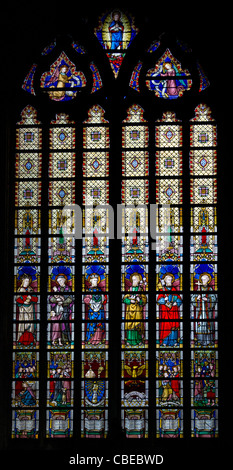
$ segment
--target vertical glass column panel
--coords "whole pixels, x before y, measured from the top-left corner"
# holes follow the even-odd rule
[[[122,213],[122,267],[121,271],[122,309],[121,338],[121,422],[122,430],[127,438],[148,438],[149,377],[148,372],[148,270],[149,253],[148,232],[149,173],[148,156],[148,126],[143,116],[144,110],[139,106],[135,104],[128,109],[126,118],[122,124],[122,183],[121,202],[123,206]]]
[[[47,326],[47,388],[46,437],[51,438],[70,438],[73,434],[74,378],[74,350],[75,286],[75,259],[76,259],[74,234],[72,230],[72,220],[63,207],[75,203],[75,131],[74,122],[70,121],[68,115],[62,113],[57,115],[55,120],[51,122],[49,133],[49,143],[48,192],[49,226],[50,235],[48,241]]]
[[[21,120],[17,123],[16,134],[15,179],[15,227],[14,250],[14,287],[13,310],[13,356],[11,406],[12,410],[12,438],[28,438],[37,439],[39,434],[39,360],[40,338],[40,273],[41,251],[41,180],[42,158],[42,137],[40,123],[37,119],[37,111],[31,106],[26,106],[21,113]]]
[[[108,433],[108,388],[109,383],[108,370],[109,324],[109,221],[109,134],[109,127],[108,122],[104,117],[105,110],[97,104],[88,110],[88,118],[83,124],[83,234],[82,245],[83,249],[82,256],[82,289],[83,293],[82,308],[82,367],[80,380],[81,390],[81,438],[106,438]]]
[[[191,403],[191,436],[209,438],[218,437],[218,291],[217,275],[218,250],[217,227],[217,138],[216,123],[212,117],[210,108],[201,103],[195,110],[195,115],[190,124],[190,201],[191,205],[190,224],[191,237],[190,242],[190,317],[191,327],[190,331],[191,361],[190,387]]]
[[[156,304],[156,393],[154,399],[156,403],[156,437],[161,438],[183,438],[183,313],[183,234],[182,221],[183,185],[182,176],[183,172],[182,163],[182,127],[174,112],[165,112],[160,120],[156,120],[155,133],[155,164],[156,186],[157,221],[158,232],[156,242],[156,266],[155,270],[157,295]]]

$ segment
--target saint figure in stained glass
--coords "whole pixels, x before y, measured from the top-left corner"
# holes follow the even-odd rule
[[[127,49],[136,35],[138,31],[135,27],[133,23],[133,19],[120,10],[113,10],[102,16],[99,21],[99,26],[95,29],[95,33],[103,48],[103,49],[107,50],[107,56],[114,74],[115,78],[117,77],[125,54],[126,49]]]
[[[182,70],[181,65],[178,61],[174,58],[169,49],[167,49],[154,68],[148,71],[148,77],[146,81],[146,84],[149,89],[155,93],[155,95],[161,98],[172,99],[182,96],[183,92],[191,88],[192,82],[189,72],[186,70]]]
[[[76,96],[78,89],[84,87],[86,84],[86,79],[82,71],[76,71],[76,67],[69,59],[63,51],[58,58],[51,66],[49,72],[45,72],[41,77],[41,82],[40,86],[44,89],[48,89],[48,93],[50,98],[55,101],[67,101],[72,99]]]
[[[15,393],[15,400],[18,406],[27,406],[32,407],[36,405],[38,401],[38,392],[36,389],[37,383],[33,381],[24,380],[22,381],[16,381],[15,386],[14,395]]]
[[[86,405],[92,406],[94,405],[103,406],[105,401],[105,391],[106,393],[105,381],[99,381],[101,380],[94,381],[90,381],[86,380],[84,384],[85,397],[85,401]]]
[[[52,322],[51,341],[52,345],[55,346],[57,341],[60,347],[64,343],[71,344],[71,339],[70,322],[72,314],[73,299],[70,293],[71,289],[69,284],[70,272],[69,268],[65,267],[59,266],[59,268],[55,267],[53,269],[52,279],[53,283],[52,289],[53,293],[49,299],[51,307],[51,311],[50,313]]]
[[[121,15],[120,11],[114,11],[112,15],[112,20],[109,26],[109,30],[111,41],[111,49],[122,49],[123,43],[123,38],[124,26],[121,20]]]
[[[163,284],[157,299],[159,305],[160,317],[160,343],[164,346],[169,346],[176,347],[178,343],[179,339],[179,323],[180,315],[179,308],[182,303],[182,300],[176,289],[175,284],[175,279],[178,278],[178,270],[176,266],[167,265],[162,267],[161,272],[161,280]]]
[[[214,291],[213,282],[214,278],[214,274],[212,265],[200,264],[195,267],[195,277],[198,281],[198,284],[196,288],[199,292],[191,295],[191,301],[193,305],[193,310],[194,318],[198,320],[195,324],[195,339],[198,345],[206,347],[213,345],[214,339],[214,328],[215,326],[213,321],[216,316],[216,310],[217,297]]]
[[[126,306],[125,318],[126,322],[125,326],[126,334],[126,341],[127,345],[136,346],[142,344],[142,340],[144,336],[144,308],[147,302],[147,298],[144,292],[144,285],[142,276],[143,272],[140,272],[140,266],[135,266],[131,265],[133,266],[128,266],[127,272],[126,279],[127,284],[131,286],[126,289],[130,292],[123,296],[123,301]]]
[[[36,318],[36,305],[38,301],[38,297],[34,294],[34,290],[35,290],[32,286],[36,278],[35,271],[33,266],[23,266],[19,271],[18,282],[19,280],[19,286],[17,290],[16,302],[17,306],[17,320],[22,323],[18,324],[17,338],[17,342],[22,345],[30,345],[34,344],[35,339],[34,335],[36,326],[34,322]]]
[[[87,344],[96,345],[103,343],[105,336],[105,325],[103,322],[106,316],[105,313],[105,307],[107,300],[107,296],[103,292],[99,285],[101,279],[99,274],[103,275],[104,271],[104,266],[98,266],[98,271],[95,270],[96,265],[87,267],[87,279],[89,287],[87,295],[84,296],[84,302],[87,309],[86,317],[88,321],[86,328],[86,332],[85,339]]]

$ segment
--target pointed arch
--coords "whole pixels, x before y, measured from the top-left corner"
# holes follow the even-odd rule
[[[218,292],[217,183],[217,139],[215,114],[208,102],[210,83],[204,71],[193,57],[190,48],[180,41],[171,42],[163,37],[150,41],[140,36],[131,15],[122,16],[128,36],[123,37],[124,48],[118,49],[117,40],[109,48],[111,10],[83,46],[76,37],[58,38],[42,49],[40,60],[32,61],[21,84],[20,106],[21,116],[17,115],[14,178],[14,196],[15,226],[12,232],[14,260],[11,264],[13,269],[14,311],[11,318],[13,361],[11,416],[10,423],[12,439],[28,437],[34,441],[70,439],[71,443],[80,438],[134,438],[149,439],[195,437],[218,437],[218,328]],[[33,311],[33,318],[22,320],[26,308],[19,303],[17,289],[24,272],[34,290],[30,306]],[[123,206],[120,246],[117,240],[110,240],[110,208],[115,210],[120,202]],[[216,305],[210,308],[210,301],[203,300],[208,315],[212,315],[210,332],[204,319],[201,333],[196,325],[199,306],[196,287]],[[174,68],[179,90],[174,99],[167,93],[163,67],[167,63]],[[204,362],[214,369],[214,375],[206,378],[205,389],[195,375],[196,369]],[[76,204],[78,208],[79,220],[83,233],[82,240],[76,239],[74,210],[63,207]],[[33,370],[30,380],[16,376],[25,359]],[[57,88],[60,65],[65,67],[65,79]],[[104,54],[109,58],[113,81],[109,77]],[[204,275],[210,281],[203,291],[200,281]],[[155,238],[150,224],[155,215]],[[150,212],[150,206],[157,204],[156,213]],[[211,425],[211,432],[206,431],[206,419]],[[101,51],[96,44],[99,40],[104,47]],[[210,343],[198,341],[201,335]],[[139,48],[132,51],[137,39]],[[200,92],[205,97],[200,105]],[[62,288],[61,301],[56,301]]]

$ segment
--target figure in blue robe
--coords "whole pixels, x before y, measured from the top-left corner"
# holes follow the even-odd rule
[[[102,292],[100,288],[96,287],[91,287],[89,290],[90,294],[86,295],[84,298],[84,302],[88,307],[88,320],[86,332],[86,336],[85,338],[87,342],[94,344],[99,344],[103,340],[105,333],[105,328],[102,322],[105,318],[104,305],[105,297]]]
[[[113,19],[109,27],[109,31],[111,38],[111,49],[122,49],[123,41],[123,35],[124,27],[121,21],[120,20],[120,12],[117,11],[113,13],[112,17]]]

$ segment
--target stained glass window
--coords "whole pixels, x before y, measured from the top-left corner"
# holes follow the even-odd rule
[[[156,445],[171,450],[174,437],[178,448],[185,439],[190,443],[220,436],[221,310],[219,255],[219,228],[217,222],[219,195],[217,113],[209,97],[210,81],[198,60],[192,58],[192,49],[180,40],[170,41],[162,36],[141,35],[134,16],[120,9],[110,10],[92,19],[92,26],[82,44],[78,29],[73,37],[63,36],[43,42],[39,56],[29,61],[20,84],[20,100],[14,125],[15,148],[10,163],[14,226],[9,237],[12,241],[10,309],[10,391],[9,420],[11,442],[42,446],[49,449],[71,449],[75,443],[90,453],[95,439],[99,449],[106,442],[125,444]]]

